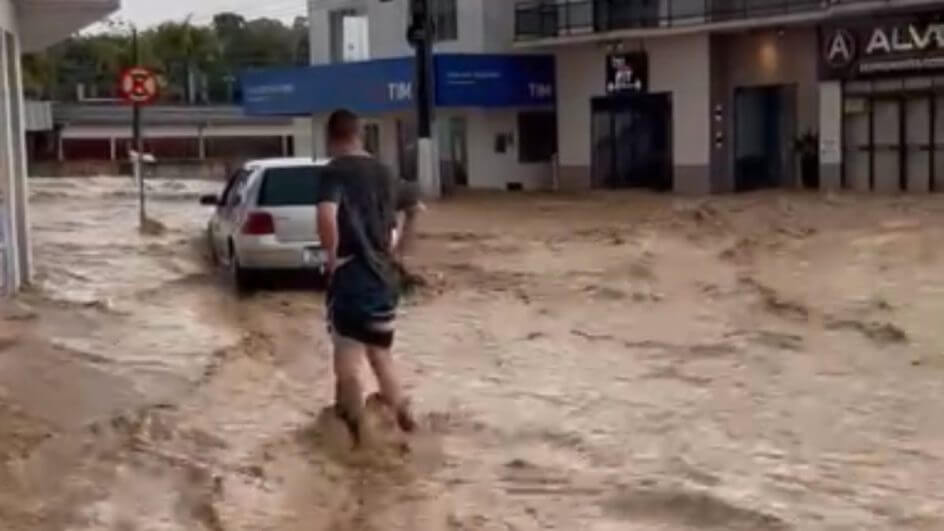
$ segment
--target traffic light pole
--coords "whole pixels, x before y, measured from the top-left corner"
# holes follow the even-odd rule
[[[432,94],[432,72],[433,68],[432,47],[433,26],[429,6],[429,0],[411,0],[411,22],[407,32],[407,39],[415,49],[415,59],[416,85],[415,96],[417,123],[417,164],[419,186],[424,196],[433,199],[439,198],[442,191],[432,132],[433,99]]]

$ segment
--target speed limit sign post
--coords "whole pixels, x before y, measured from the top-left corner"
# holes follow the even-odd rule
[[[156,73],[144,67],[134,66],[123,71],[119,80],[118,91],[124,101],[133,105],[132,127],[133,133],[133,148],[132,165],[139,192],[139,222],[141,231],[145,229],[147,219],[145,207],[144,179],[142,169],[143,145],[141,131],[141,106],[152,103],[158,98],[159,85]],[[137,55],[137,35],[135,31],[134,40],[135,55]]]

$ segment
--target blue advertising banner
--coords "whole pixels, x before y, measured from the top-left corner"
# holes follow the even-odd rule
[[[302,68],[246,70],[241,76],[244,110],[251,115],[304,115],[344,107],[363,113],[376,113],[407,108],[411,107],[412,95],[403,92],[411,90],[414,73],[412,62],[401,58],[349,63]]]
[[[553,56],[535,55],[440,55],[435,57],[435,86],[437,107],[496,107],[553,105],[555,101],[555,62]]]
[[[299,68],[254,70],[245,72],[241,77],[244,110],[251,115],[308,115],[344,107],[366,114],[412,109],[414,93],[414,71],[412,58],[389,59]],[[553,105],[555,101],[554,57],[541,55],[497,55],[443,54],[434,57],[435,87],[435,103],[441,107],[500,107]]]

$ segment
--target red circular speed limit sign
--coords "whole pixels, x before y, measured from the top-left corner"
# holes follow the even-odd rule
[[[119,92],[123,99],[130,103],[145,104],[153,102],[158,97],[158,82],[157,77],[154,72],[142,67],[132,67],[124,71],[121,76],[119,82]]]

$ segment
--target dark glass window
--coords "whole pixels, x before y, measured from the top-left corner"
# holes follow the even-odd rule
[[[458,40],[458,23],[457,0],[431,0],[430,4],[432,18],[434,22],[435,36],[435,41],[453,41]]]
[[[259,206],[302,206],[315,205],[317,188],[321,169],[314,167],[287,167],[266,170],[259,196]]]
[[[550,162],[557,149],[557,129],[556,116],[553,111],[532,111],[518,113],[518,130],[519,162],[526,163]]]

